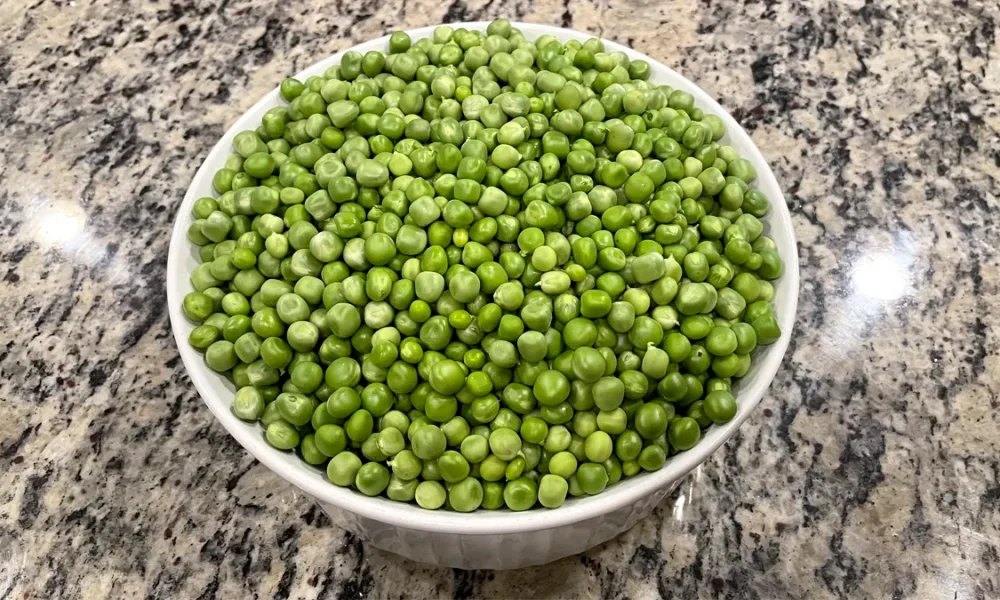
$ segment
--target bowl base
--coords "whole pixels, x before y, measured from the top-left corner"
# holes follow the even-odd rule
[[[540,565],[583,552],[609,540],[626,531],[648,515],[680,482],[676,482],[671,486],[659,490],[622,510],[563,526],[547,529],[509,534],[478,535],[425,531],[414,528],[400,528],[346,511],[331,504],[315,500],[334,524],[345,529],[376,548],[399,555],[414,561],[448,568],[507,570]],[[489,519],[489,511],[480,511],[484,519]]]

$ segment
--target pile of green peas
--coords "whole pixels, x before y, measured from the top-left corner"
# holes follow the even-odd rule
[[[531,42],[503,19],[481,32],[443,26],[415,43],[402,31],[391,35],[387,52],[346,52],[339,65],[303,82],[286,78],[279,90],[288,104],[266,112],[258,129],[237,134],[233,153],[212,180],[218,195],[196,200],[188,236],[201,255],[182,309],[197,326],[189,336],[210,369],[229,376],[238,389],[231,408],[236,417],[263,425],[268,443],[324,470],[331,483],[427,508],[454,510],[556,508],[569,496],[594,495],[623,478],[662,468],[668,457],[696,446],[705,428],[730,421],[738,410],[731,386],[749,370],[754,349],[781,336],[771,301],[783,264],[760,220],[770,209],[766,195],[751,186],[755,168],[718,140],[726,133],[722,120],[694,106],[691,94],[648,82],[649,64],[605,50],[601,40],[559,42],[546,34]]]

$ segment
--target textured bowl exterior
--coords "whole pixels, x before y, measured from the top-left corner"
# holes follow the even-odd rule
[[[414,505],[367,497],[327,482],[322,471],[309,466],[292,453],[276,451],[268,445],[259,426],[240,421],[229,410],[234,391],[232,384],[206,367],[200,354],[186,342],[194,325],[184,318],[181,307],[184,295],[190,290],[189,275],[198,264],[197,251],[186,239],[194,200],[213,194],[212,176],[223,166],[237,132],[257,127],[264,112],[283,103],[276,88],[242,116],[214,147],[195,176],[178,211],[170,245],[167,273],[168,308],[175,340],[190,379],[214,415],[240,444],[270,469],[317,500],[333,521],[376,547],[419,561],[448,567],[505,569],[541,564],[584,551],[628,529],[660,503],[679,481],[729,439],[757,406],[778,370],[791,337],[797,304],[799,280],[798,255],[790,216],[780,189],[766,161],[744,130],[707,94],[690,81],[655,60],[619,44],[605,41],[606,51],[624,51],[630,58],[647,60],[651,66],[650,80],[692,93],[698,106],[722,118],[728,128],[723,142],[732,146],[756,168],[758,178],[754,185],[766,193],[773,207],[765,222],[765,231],[775,242],[787,268],[775,285],[774,303],[783,336],[774,344],[757,352],[751,370],[737,385],[738,411],[732,422],[710,428],[695,448],[670,458],[662,470],[624,480],[595,497],[571,498],[558,510],[535,509],[517,514],[509,511],[479,511],[469,514],[424,510]],[[562,41],[588,39],[591,35],[551,26],[513,23],[530,40],[547,33]],[[297,75],[299,79],[322,74],[328,67],[339,63],[342,52],[318,62]],[[350,48],[362,52],[388,48],[388,36]],[[485,30],[487,22],[453,23],[452,27]],[[431,35],[433,26],[408,31],[414,39]]]

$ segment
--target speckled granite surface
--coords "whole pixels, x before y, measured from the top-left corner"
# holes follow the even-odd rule
[[[466,597],[997,598],[1000,594],[1000,409],[998,206],[1000,190],[1000,6],[995,2],[796,1],[488,2],[164,2],[7,0],[0,4],[0,148],[0,598],[247,598]],[[611,544],[543,568],[495,574],[428,569],[367,548],[330,524],[314,505],[252,460],[214,421],[187,380],[169,332],[163,278],[173,213],[200,161],[229,124],[281,78],[330,53],[393,28],[499,16],[571,26],[630,44],[680,70],[722,101],[751,132],[786,189],[800,243],[803,285],[795,339],[770,393],[740,434],[683,484],[675,499]]]

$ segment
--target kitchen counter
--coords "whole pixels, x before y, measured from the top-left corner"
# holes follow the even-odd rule
[[[359,598],[363,597],[764,598],[995,598],[1000,596],[1000,358],[998,354],[1000,206],[1000,6],[988,1],[700,2],[339,2],[7,0],[0,7],[0,120],[5,142],[0,171],[0,598]],[[168,239],[177,206],[201,161],[228,126],[282,78],[337,50],[393,29],[500,16],[563,25],[629,44],[679,70],[720,100],[749,131],[786,191],[800,247],[802,282],[796,328],[783,367],[758,409],[736,437],[686,480],[655,514],[615,541],[548,566],[512,572],[466,572],[429,568],[377,551],[332,525],[315,505],[251,458],[212,417],[188,381],[169,330],[164,284]]]

